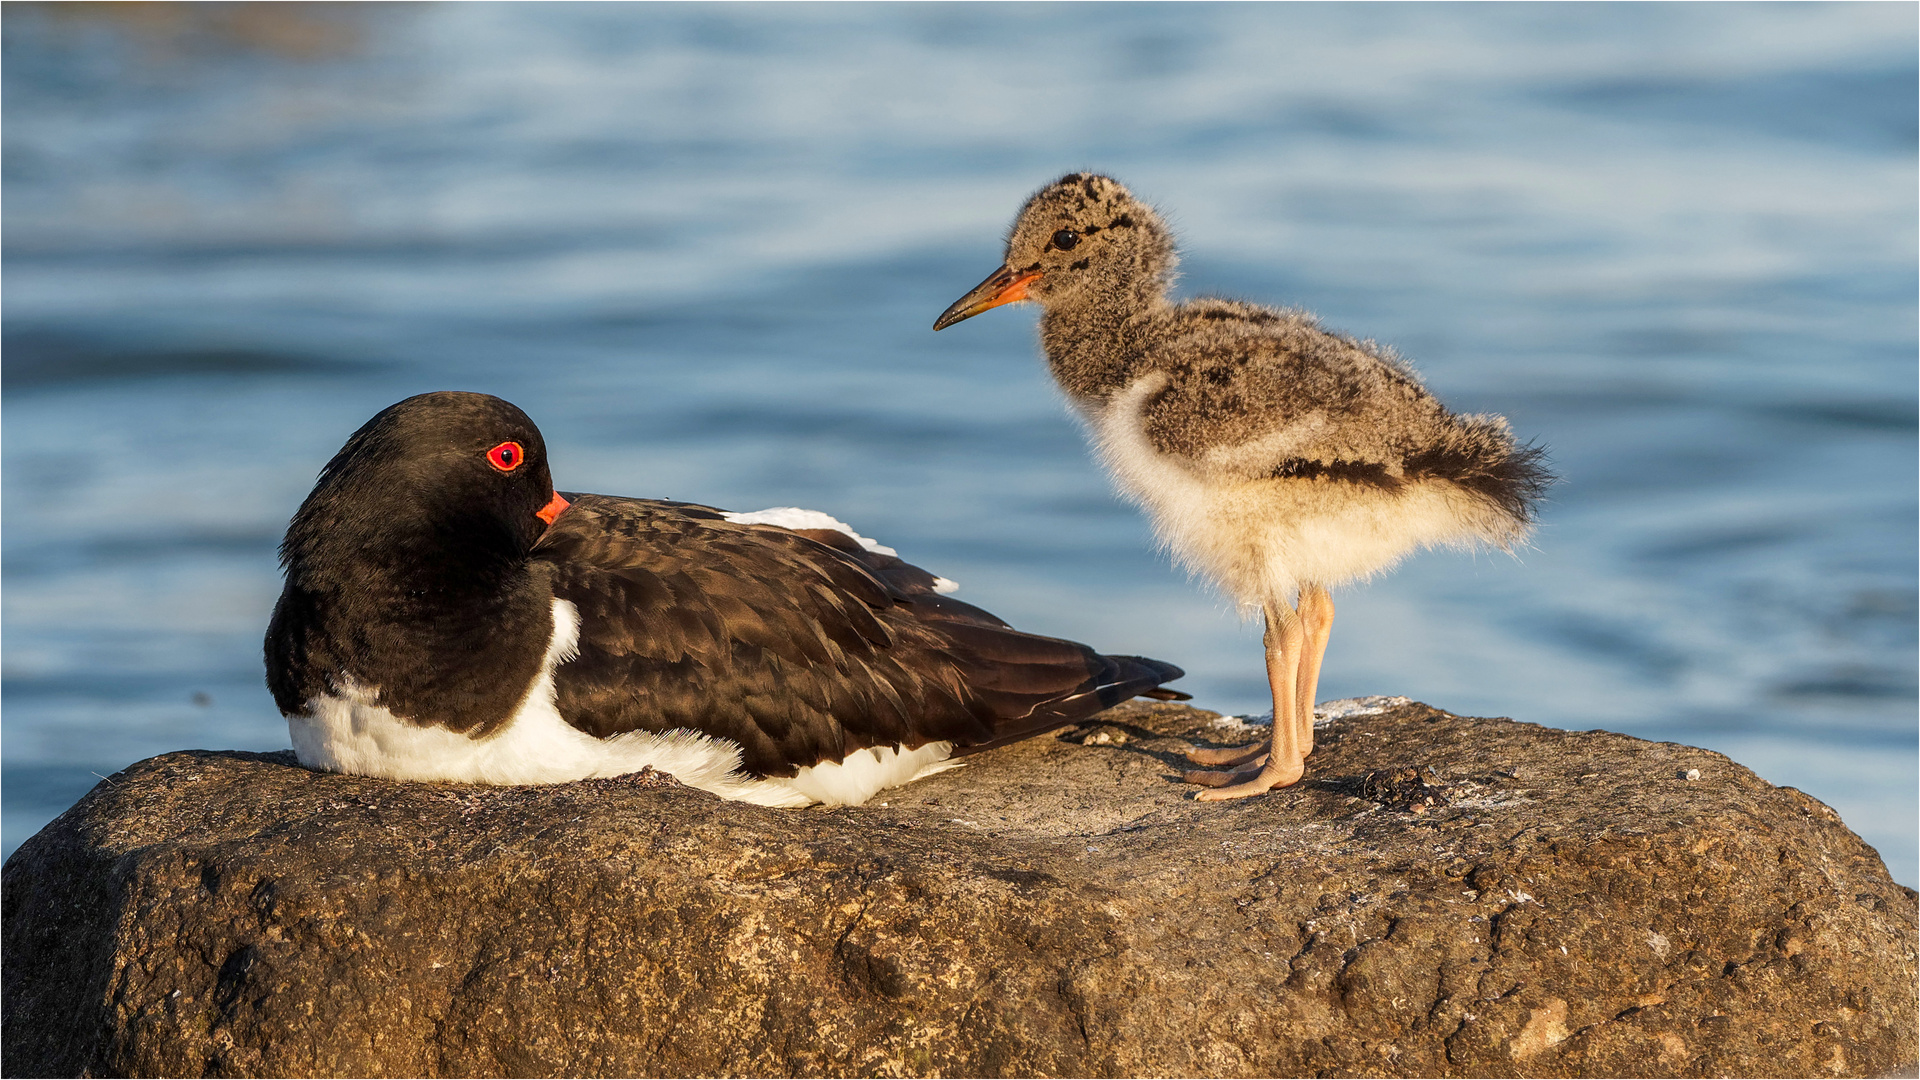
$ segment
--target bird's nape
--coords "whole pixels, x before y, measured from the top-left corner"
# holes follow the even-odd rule
[[[287,579],[265,641],[268,677],[301,761],[313,768],[393,778],[503,784],[552,783],[654,769],[727,798],[773,805],[853,803],[941,768],[956,748],[994,746],[1074,722],[1181,676],[1178,668],[1154,660],[1106,656],[1080,643],[1026,633],[948,594],[954,587],[826,515],[789,508],[738,515],[690,504],[553,491],[540,430],[513,405],[481,395],[443,393],[407,399],[365,424],[330,463],[287,531]]]
[[[940,316],[936,330],[989,309],[1030,273],[1018,296],[1041,305],[1040,337],[1051,373],[1083,418],[1103,462],[1121,488],[1148,511],[1158,535],[1178,560],[1218,583],[1241,604],[1262,608],[1275,729],[1264,745],[1193,752],[1202,799],[1241,797],[1296,783],[1312,750],[1313,701],[1334,615],[1330,587],[1383,570],[1419,548],[1479,542],[1507,549],[1527,534],[1540,493],[1552,481],[1538,448],[1517,443],[1500,417],[1456,416],[1439,403],[1395,357],[1373,344],[1327,331],[1306,313],[1206,298],[1176,304],[1167,298],[1177,257],[1171,233],[1154,211],[1109,177],[1074,172],[1044,187],[1027,201],[1013,222],[1004,266]]]

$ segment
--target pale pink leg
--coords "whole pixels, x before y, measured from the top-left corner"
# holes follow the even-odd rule
[[[1310,755],[1314,749],[1313,719],[1318,683],[1324,656],[1330,637],[1335,611],[1330,595],[1325,587],[1311,584],[1303,587],[1299,598],[1298,612],[1304,627],[1306,641],[1299,674],[1297,716],[1301,726],[1299,737],[1304,753]]]
[[[1197,764],[1230,766],[1244,764],[1266,755],[1270,747],[1270,740],[1264,739],[1238,747],[1210,748],[1190,748],[1186,753],[1187,758]]]
[[[1266,607],[1267,627],[1266,633],[1267,665],[1274,706],[1271,749],[1261,768],[1225,776],[1232,783],[1196,793],[1197,800],[1214,801],[1250,796],[1296,783],[1303,774],[1306,750],[1300,739],[1300,722],[1297,714],[1300,691],[1298,684],[1307,643],[1305,629],[1294,609],[1282,602],[1273,602]],[[1192,781],[1205,784],[1217,783],[1216,774],[1199,774],[1207,778]],[[1305,723],[1311,731],[1311,711]]]

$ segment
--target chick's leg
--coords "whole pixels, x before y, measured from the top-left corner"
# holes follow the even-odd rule
[[[1257,769],[1231,774],[1189,774],[1190,781],[1211,787],[1196,794],[1198,800],[1213,801],[1245,797],[1293,784],[1303,775],[1306,746],[1300,738],[1301,723],[1297,714],[1300,695],[1299,681],[1307,645],[1306,628],[1294,608],[1278,600],[1267,605],[1266,649],[1268,674],[1274,705],[1271,745],[1265,763]],[[1310,735],[1311,727],[1310,707],[1305,724]]]
[[[1298,613],[1304,626],[1305,644],[1298,681],[1296,717],[1299,728],[1298,738],[1305,754],[1311,754],[1314,747],[1313,723],[1318,681],[1325,653],[1330,637],[1335,611],[1329,592],[1324,586],[1310,584],[1303,587],[1299,598]]]

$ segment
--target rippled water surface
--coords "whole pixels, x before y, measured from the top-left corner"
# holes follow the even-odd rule
[[[934,336],[932,318],[997,264],[1002,229],[1029,190],[1072,167],[1109,170],[1168,211],[1185,242],[1185,288],[1311,308],[1335,328],[1394,344],[1456,409],[1504,412],[1563,472],[1534,548],[1520,555],[1433,553],[1344,596],[1322,695],[1405,694],[1457,711],[1702,744],[1832,803],[1908,883],[1916,881],[1915,548],[1915,9],[1910,5],[1365,6],[711,6],[540,5],[7,7],[4,80],[4,831],[8,851],[104,775],[141,757],[183,747],[283,748],[287,734],[262,686],[259,640],[278,585],[273,545],[319,466],[368,415],[412,392],[457,387],[505,395],[543,423],[561,486],[752,508],[795,503],[829,511],[963,585],[962,595],[1024,627],[1180,662],[1199,705],[1238,713],[1265,708],[1258,632],[1156,555],[1140,515],[1111,496],[1038,362],[1030,311],[1007,308]]]

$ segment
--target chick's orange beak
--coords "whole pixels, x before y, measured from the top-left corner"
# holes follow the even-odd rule
[[[1009,268],[1004,265],[946,310],[932,326],[937,331],[997,306],[1028,299],[1028,287],[1042,275],[1037,271],[1018,276]]]
[[[537,516],[550,526],[560,514],[570,506],[569,502],[556,491],[549,502],[536,512]]]

